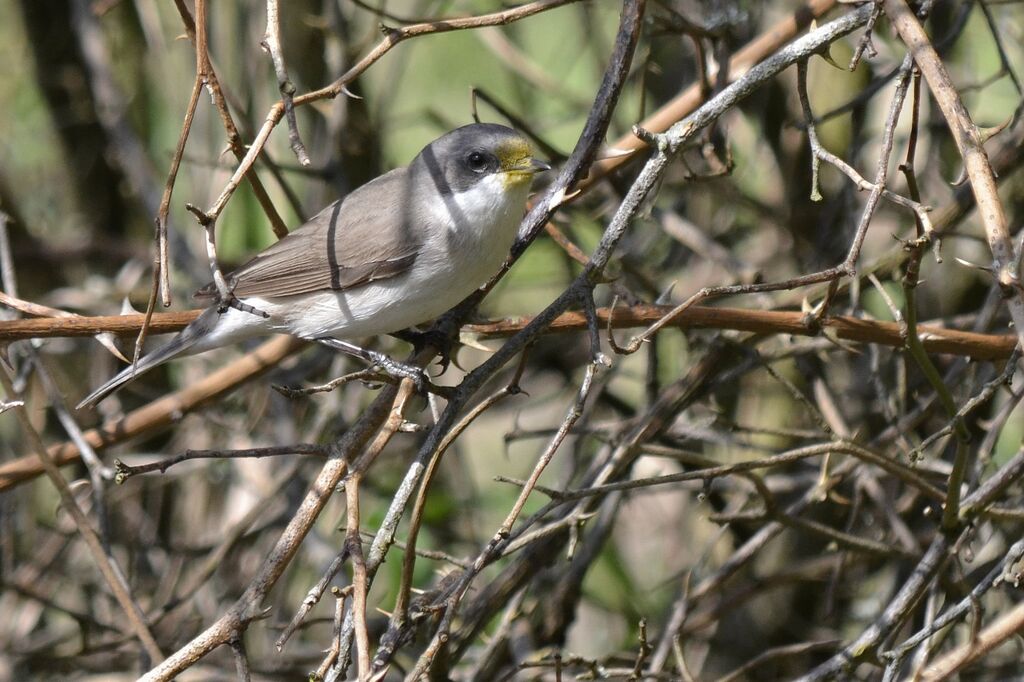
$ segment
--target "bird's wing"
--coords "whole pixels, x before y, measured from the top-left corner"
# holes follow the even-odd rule
[[[323,290],[343,291],[369,282],[395,276],[407,270],[414,263],[422,241],[425,217],[416,213],[407,168],[399,168],[383,175],[349,194],[344,200],[333,203],[303,225],[257,255],[227,277],[229,289],[237,296],[283,297]],[[211,282],[195,293],[196,298],[211,298],[216,292]]]

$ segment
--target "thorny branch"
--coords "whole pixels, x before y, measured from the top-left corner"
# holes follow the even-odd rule
[[[718,329],[771,334],[788,334],[812,336],[827,332],[842,340],[893,346],[904,345],[903,333],[899,323],[837,315],[822,317],[818,328],[808,327],[803,314],[791,311],[692,306],[673,317],[664,326],[683,329]],[[131,334],[145,323],[145,315],[121,315],[116,316],[61,318],[41,318],[13,321],[0,328],[0,341],[36,338],[60,338],[106,334],[122,335]],[[961,355],[984,360],[1008,358],[1016,345],[1016,336],[977,333],[925,324],[918,329],[927,352]],[[649,325],[664,318],[673,308],[662,305],[637,304],[629,307],[596,308],[597,320],[602,328],[625,329]],[[510,318],[488,322],[477,322],[464,328],[481,340],[506,338],[520,331],[531,322],[531,318]],[[201,310],[176,313],[156,313],[149,323],[150,333],[169,333],[182,330]],[[587,322],[583,314],[568,310],[555,318],[542,333],[548,334],[587,330]]]

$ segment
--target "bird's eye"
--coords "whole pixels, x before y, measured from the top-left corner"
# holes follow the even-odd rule
[[[488,167],[488,161],[487,156],[482,152],[478,150],[471,152],[466,158],[467,165],[473,172],[482,172]]]

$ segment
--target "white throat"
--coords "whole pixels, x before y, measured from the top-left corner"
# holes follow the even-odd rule
[[[508,183],[506,178],[499,173],[486,176],[468,190],[447,195],[442,210],[447,214],[445,218],[453,231],[483,233],[479,236],[502,239],[510,221],[518,224],[523,214],[523,209],[529,189],[528,183]]]

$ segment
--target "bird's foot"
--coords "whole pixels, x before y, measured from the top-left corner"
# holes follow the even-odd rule
[[[420,367],[398,361],[383,353],[370,350],[368,354],[368,359],[374,367],[396,380],[410,379],[418,392],[426,396],[432,385],[424,369]]]
[[[431,393],[446,396],[449,391],[430,382],[429,377],[423,368],[396,360],[384,353],[377,351],[363,348],[347,342],[331,338],[318,339],[320,343],[336,350],[358,357],[380,371],[398,381],[408,379],[412,381],[417,391],[425,395]]]
[[[392,333],[394,337],[413,345],[414,351],[418,353],[428,346],[435,349],[440,357],[437,364],[442,368],[440,374],[444,374],[451,362],[455,341],[454,335],[445,329],[435,326],[425,331],[418,331],[411,328]]]

